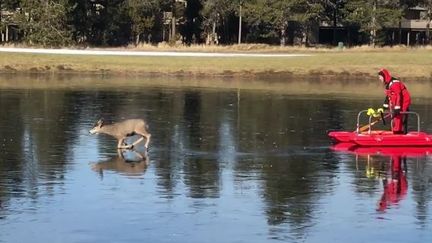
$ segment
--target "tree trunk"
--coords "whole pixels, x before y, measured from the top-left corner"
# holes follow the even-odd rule
[[[176,40],[176,18],[175,18],[173,13],[172,22],[172,35],[171,33],[172,41],[175,42]]]
[[[212,31],[212,35],[211,42],[212,46],[214,44],[218,44],[216,30],[216,22],[213,22]]]
[[[306,24],[306,28],[304,29],[306,29],[304,35],[304,42],[303,44],[307,47],[309,47],[309,24]]]
[[[410,46],[410,30],[408,30],[407,37],[407,46]]]
[[[135,46],[137,46],[139,44],[140,40],[140,34],[138,34],[136,35],[136,39]]]
[[[335,7],[333,14],[333,35],[332,42],[335,47],[337,44],[337,31],[336,33],[337,29],[337,7]]]
[[[0,42],[3,42],[3,28],[1,28],[2,18],[2,0],[0,0]]]
[[[426,32],[426,44],[429,45],[431,44],[430,31],[430,27],[432,11],[432,6],[429,5],[427,13],[427,17]]]
[[[376,30],[377,32],[376,25],[376,16],[377,0],[374,0],[373,4],[373,8],[371,28],[371,33],[370,31],[371,37],[371,43],[373,47],[375,47],[376,41]]]
[[[217,44],[216,26],[216,22],[215,20],[212,24],[212,28],[211,32],[209,31],[207,31],[206,44],[207,45],[212,45]]]
[[[399,31],[398,40],[398,44],[401,45],[402,43],[402,25],[400,20],[399,22],[399,27],[398,25]]]
[[[287,29],[288,25],[287,21],[284,21],[280,30],[281,31],[280,44],[281,46],[285,46],[286,45],[287,33]]]
[[[239,12],[239,29],[238,38],[238,42],[239,46],[241,44],[242,30],[242,3],[240,3]]]
[[[286,44],[286,31],[285,29],[281,29],[281,35],[280,44],[281,46],[285,46]]]

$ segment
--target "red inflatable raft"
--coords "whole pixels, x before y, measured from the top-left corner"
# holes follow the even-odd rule
[[[369,125],[365,127],[367,127],[368,131],[361,132],[359,124],[360,115],[365,111],[361,111],[358,116],[357,123],[357,127],[356,131],[351,132],[341,131],[334,131],[329,133],[328,136],[336,143],[346,143],[358,146],[372,147],[375,146],[383,147],[388,146],[397,146],[401,147],[414,146],[432,146],[432,135],[420,131],[420,119],[418,114],[414,112],[405,112],[408,114],[413,114],[417,116],[417,122],[418,127],[417,131],[408,132],[407,134],[394,134],[390,131],[382,131],[380,130],[372,131],[371,128],[374,122],[371,122],[371,116],[369,119]]]

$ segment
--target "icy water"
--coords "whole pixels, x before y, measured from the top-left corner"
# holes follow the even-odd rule
[[[201,88],[185,85],[177,88],[167,85],[141,85],[137,82],[111,87],[103,80],[94,79],[95,86],[80,85],[80,78],[64,86],[38,79],[35,87],[29,88],[9,78],[0,91],[0,242],[228,242],[432,242],[432,159],[427,151],[418,151],[407,156],[397,152],[373,151],[343,152],[333,150],[326,134],[331,130],[350,130],[354,128],[357,111],[380,106],[382,90],[359,94],[343,80],[339,91],[322,89],[319,83],[311,82],[306,87],[290,83],[285,90],[283,82],[263,84],[264,89],[250,89],[246,83],[237,87],[228,81],[225,89]],[[144,118],[148,121],[152,137],[148,154],[140,145],[135,151],[124,151],[121,158],[115,148],[116,140],[104,135],[90,135],[88,131],[100,116],[110,123],[127,118]],[[422,120],[422,130],[432,133],[431,98],[415,98],[412,109],[420,113]],[[421,88],[427,95],[430,85]]]

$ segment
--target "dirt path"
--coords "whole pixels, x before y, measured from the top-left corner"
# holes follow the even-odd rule
[[[127,56],[154,56],[177,57],[298,57],[313,56],[308,54],[270,54],[248,53],[221,53],[199,52],[177,52],[169,51],[165,52],[159,51],[135,51],[93,50],[60,49],[43,49],[21,48],[0,48],[0,52],[19,53],[49,54],[76,55],[96,55]]]

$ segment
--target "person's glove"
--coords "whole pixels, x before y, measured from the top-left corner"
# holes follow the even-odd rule
[[[375,114],[375,110],[373,108],[369,108],[367,111],[367,115],[369,116],[373,116]]]
[[[389,98],[387,95],[385,98],[382,106],[384,110],[387,110],[389,107]]]
[[[393,115],[399,115],[400,113],[400,109],[394,109],[393,111]]]

